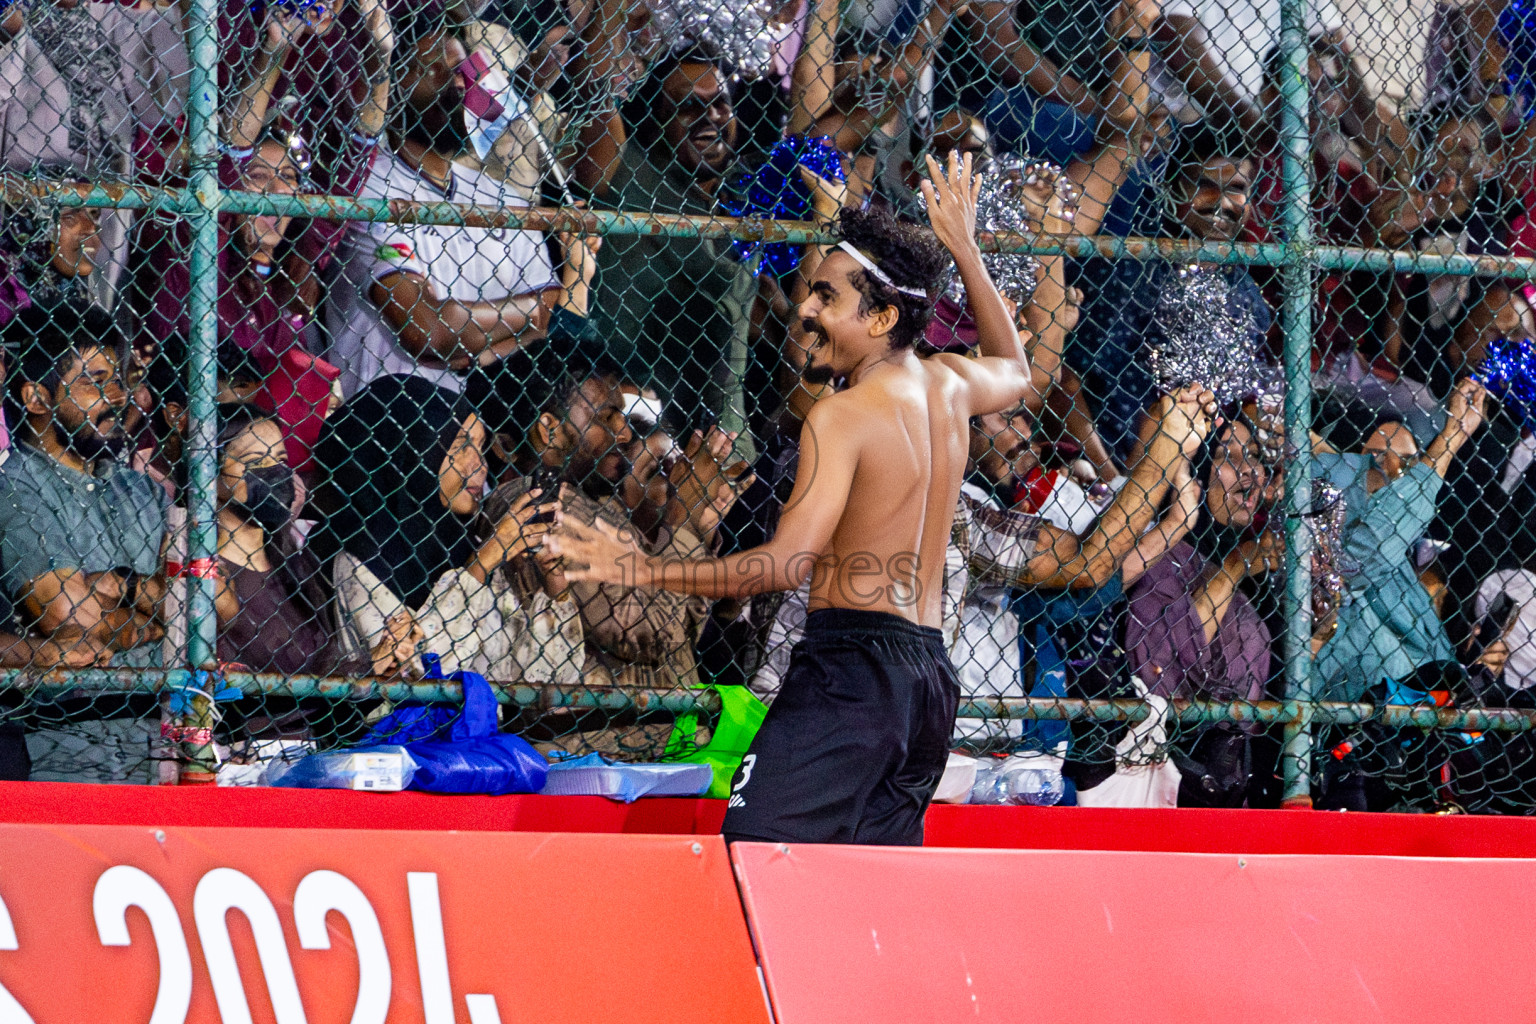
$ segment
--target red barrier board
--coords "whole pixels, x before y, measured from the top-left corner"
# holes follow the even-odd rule
[[[737,844],[731,851],[778,1024],[913,1022],[1137,1022],[1141,1024],[1300,1024],[1304,1022],[1530,1022],[1529,962],[1536,945],[1536,861],[1367,857],[908,849]]]
[[[1536,857],[1536,817],[1513,816],[1350,813],[1298,810],[1208,809],[1187,808],[1163,809],[935,805],[927,812],[925,844],[930,847],[1059,850],[1104,850],[1212,853],[1327,854],[1434,857]]]
[[[166,827],[2,825],[0,829],[0,1020],[7,1024],[106,1021],[213,1024],[382,1024],[387,1021],[486,1024],[627,1021],[767,1023],[768,1015],[723,842],[713,837],[338,831]]]
[[[644,799],[628,805],[598,797],[436,795],[410,792],[387,794],[263,788],[169,787],[0,781],[0,822],[49,824],[113,824],[290,828],[569,832],[716,835],[724,813],[724,800]],[[1292,811],[933,805],[927,816],[927,846],[983,848],[1192,852],[1356,854],[1447,857],[1536,857],[1536,818],[1507,816],[1368,814]]]

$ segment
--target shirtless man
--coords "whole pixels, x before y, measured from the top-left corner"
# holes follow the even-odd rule
[[[719,559],[671,560],[649,557],[626,536],[565,520],[546,543],[567,560],[567,577],[663,588],[718,598],[796,589],[810,575],[810,613],[783,684],[737,775],[723,829],[729,839],[919,845],[924,813],[944,769],[960,690],[939,629],[945,556],[967,458],[970,417],[1015,409],[1031,392],[1031,368],[1009,309],[985,270],[975,238],[976,195],[970,160],[951,154],[947,176],[930,157],[930,181],[923,183],[933,231],[898,223],[879,211],[845,211],[840,224],[843,240],[821,263],[800,311],[810,348],[804,374],[813,381],[847,380],[847,387],[813,405],[803,425],[799,473],[773,539],[760,547]],[[1208,394],[1189,392],[1154,409],[1162,428],[1098,530],[1085,541],[1040,526],[1028,578],[1057,586],[1109,576],[1150,520],[1186,443],[1198,444],[1214,406]],[[945,247],[958,266],[978,327],[980,358],[915,356],[912,346],[928,321],[948,263]]]

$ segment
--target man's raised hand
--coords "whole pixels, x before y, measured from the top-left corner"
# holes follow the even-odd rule
[[[545,552],[562,560],[564,578],[569,582],[588,581],[632,587],[644,583],[639,578],[640,569],[646,563],[647,555],[634,540],[632,531],[622,531],[600,519],[590,526],[565,515],[561,519],[556,529],[547,534],[544,543]]]
[[[1192,459],[1211,432],[1218,414],[1218,408],[1214,395],[1197,383],[1161,397],[1151,410],[1153,419],[1157,422],[1157,432],[1179,443],[1184,459]]]
[[[919,183],[927,206],[931,228],[941,242],[957,259],[962,252],[980,252],[975,239],[977,206],[981,183],[980,177],[973,175],[972,155],[966,154],[962,160],[956,150],[949,153],[947,176],[932,155],[925,156],[929,176]]]

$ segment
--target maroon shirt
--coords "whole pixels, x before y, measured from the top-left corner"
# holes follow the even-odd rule
[[[233,589],[239,602],[239,612],[229,621],[221,625],[218,637],[218,655],[220,662],[243,665],[254,672],[325,675],[354,674],[366,667],[348,662],[342,657],[337,639],[325,623],[323,615],[309,611],[305,603],[290,596],[282,571],[261,572],[220,559],[220,570]]]
[[[1191,595],[1206,567],[1205,560],[1187,543],[1180,543],[1154,564],[1130,588],[1125,644],[1132,670],[1152,692],[1169,698],[1261,701],[1270,671],[1270,632],[1244,594],[1236,593],[1209,643]]]

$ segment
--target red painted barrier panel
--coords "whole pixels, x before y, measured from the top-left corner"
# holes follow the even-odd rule
[[[1366,857],[870,848],[738,843],[731,852],[778,1024],[914,1022],[1136,1022],[1140,1024],[1290,1024],[1344,1022],[1526,1024],[1533,1019],[1528,966],[1536,944],[1536,861]]]
[[[631,1021],[767,1024],[767,1012],[724,844],[718,838],[165,827],[0,825],[0,1021],[45,1024],[106,1021],[382,1024],[387,1021],[487,1024]]]
[[[0,782],[0,822],[110,824],[355,829],[717,834],[724,811],[724,800],[644,799],[628,805],[596,797],[504,796],[445,796],[416,793],[380,794],[330,790],[248,789]],[[1256,853],[1344,853],[1401,856],[1536,857],[1536,818],[1192,809],[1160,810],[934,805],[927,816],[927,845],[1023,849],[1084,849]]]
[[[1206,809],[1122,809],[1061,807],[933,805],[926,818],[927,847],[1289,854],[1347,854],[1430,857],[1536,857],[1536,818],[1509,816],[1370,814],[1294,810]]]
[[[702,834],[717,835],[724,812],[724,800],[676,799],[644,799],[628,805],[600,797],[443,795],[412,792],[382,794],[335,790],[117,785],[38,782],[0,782],[0,822],[24,823],[228,826],[286,828]]]

